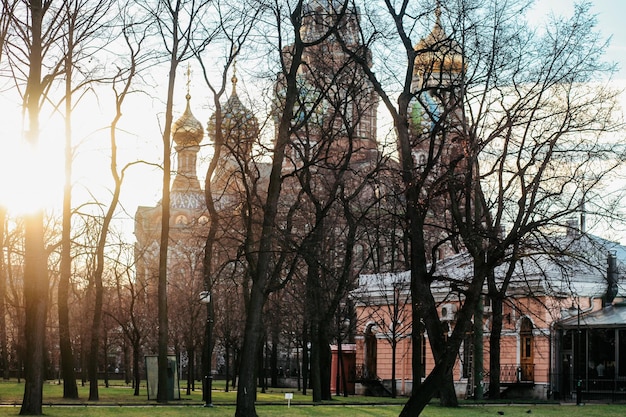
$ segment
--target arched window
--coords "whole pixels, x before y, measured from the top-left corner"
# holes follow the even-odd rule
[[[521,322],[520,329],[520,370],[519,375],[520,381],[534,381],[534,354],[533,331],[533,325],[530,319],[526,317],[524,317]]]

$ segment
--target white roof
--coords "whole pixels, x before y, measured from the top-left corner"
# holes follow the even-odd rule
[[[530,253],[518,261],[508,289],[510,295],[526,295],[531,294],[564,297],[572,296],[599,297],[605,294],[607,287],[607,260],[609,252],[614,253],[617,259],[618,275],[618,295],[626,297],[626,248],[618,243],[609,241],[592,235],[579,235],[574,238],[570,236],[564,236],[553,246],[565,247],[564,252],[557,254],[549,254],[545,250],[541,253]],[[440,299],[450,293],[450,285],[454,282],[461,284],[471,279],[473,275],[473,262],[471,257],[466,251],[438,261],[435,279],[431,285],[434,294]],[[360,275],[358,292],[362,294],[367,293],[371,296],[382,295],[389,292],[391,288],[400,284],[408,291],[410,282],[410,271],[403,272]],[[496,279],[503,280],[508,266],[508,262],[496,268]]]

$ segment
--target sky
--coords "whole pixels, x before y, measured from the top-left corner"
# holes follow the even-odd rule
[[[596,14],[598,22],[597,28],[605,38],[611,37],[610,44],[606,52],[606,56],[609,61],[618,63],[620,68],[616,78],[626,81],[626,0],[587,0],[592,4],[591,11]],[[568,0],[536,0],[532,14],[528,17],[531,23],[536,19],[542,19],[551,12],[570,16],[573,12],[575,4],[580,3],[580,1]]]
[[[0,153],[0,178],[20,177],[19,173],[32,172],[36,175],[23,175],[25,182],[13,181],[0,187],[0,203],[10,201],[18,212],[37,205],[54,205],[62,194],[62,165],[63,153],[61,136],[63,129],[58,120],[48,120],[43,123],[48,132],[55,132],[60,137],[42,139],[44,146],[35,162],[28,166],[12,155],[16,153],[25,152],[16,141],[6,140],[20,135],[19,113],[0,112],[0,137],[5,151]],[[98,101],[82,107],[89,109],[86,114],[75,115],[75,130],[83,144],[79,148],[74,169],[75,201],[82,202],[91,194],[99,195],[103,201],[109,201],[111,182],[108,172],[108,135],[100,130],[111,120],[110,107],[104,94]],[[157,101],[141,102],[146,97],[135,97],[126,107],[121,123],[120,144],[127,161],[142,159],[158,164],[161,158],[160,122],[165,105]],[[592,0],[592,12],[597,14],[598,28],[605,37],[611,37],[611,42],[606,52],[606,60],[617,63],[620,69],[615,78],[616,86],[626,87],[626,0]],[[121,198],[128,228],[132,235],[132,219],[138,205],[155,206],[160,199],[160,187],[162,175],[158,167],[134,167],[127,172]],[[575,0],[538,0],[527,18],[529,22],[539,24],[551,12],[558,14],[571,15],[574,9]],[[191,83],[192,111],[204,126],[212,113],[208,104],[209,96],[202,93],[202,82],[199,71]],[[174,111],[174,119],[178,118],[185,109],[184,89],[186,67],[180,67],[178,73],[179,89]],[[203,152],[198,165],[198,174],[201,178],[208,163],[207,155],[210,155],[208,140],[205,136]],[[0,108],[7,106],[20,107],[0,94]],[[92,123],[90,112],[101,112],[102,122]],[[238,89],[241,95],[245,88],[245,78],[239,75]],[[37,190],[31,193],[24,193],[24,188]],[[626,93],[622,105],[626,109]],[[15,148],[7,152],[7,146]],[[379,128],[383,130],[381,121]]]

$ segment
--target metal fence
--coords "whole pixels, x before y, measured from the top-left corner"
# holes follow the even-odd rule
[[[521,383],[534,383],[534,364],[501,364],[500,371],[500,383],[506,384]]]

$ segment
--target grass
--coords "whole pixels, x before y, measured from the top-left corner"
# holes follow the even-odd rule
[[[155,401],[148,401],[146,386],[141,387],[140,396],[133,396],[133,389],[117,382],[109,387],[99,386],[100,402],[88,402],[88,386],[79,386],[79,400],[63,400],[62,395],[62,386],[53,382],[44,385],[44,415],[52,417],[71,417],[75,416],[100,417],[124,416],[181,417],[209,416],[214,417],[233,417],[235,409],[236,392],[224,392],[222,381],[216,381],[213,393],[214,408],[205,408],[201,399],[201,393],[198,388],[188,396],[181,389],[181,401],[172,401],[167,405],[157,405]],[[320,405],[313,405],[310,397],[288,389],[274,389],[264,393],[259,393],[257,399],[257,412],[260,417],[338,417],[385,417],[398,416],[407,398],[387,399],[359,396],[337,397]],[[455,409],[443,408],[435,404],[428,405],[421,416],[428,417],[474,417],[491,416],[498,417],[500,411],[505,416],[519,417],[524,416],[554,417],[566,415],[570,417],[621,417],[626,415],[626,405],[589,404],[584,406],[549,404],[538,405],[532,404],[491,404],[476,405],[470,402],[464,402],[462,406]],[[18,416],[25,384],[12,381],[0,381],[0,416]],[[284,397],[284,392],[294,392],[294,397],[289,408]]]

